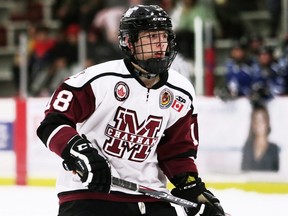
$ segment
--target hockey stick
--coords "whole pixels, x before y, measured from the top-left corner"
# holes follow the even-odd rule
[[[162,191],[157,191],[153,189],[144,186],[128,181],[112,176],[112,185],[127,189],[132,191],[141,193],[147,196],[148,196],[172,203],[188,208],[195,208],[199,205],[198,204],[181,198],[177,197],[174,196]],[[226,214],[222,216],[231,216],[231,215],[227,213],[223,213]],[[217,210],[218,208],[218,207],[213,205]],[[209,201],[205,198],[205,202]]]
[[[198,204],[194,202],[188,201],[188,200],[177,197],[162,191],[157,191],[151,188],[134,183],[126,180],[111,176],[111,181],[112,185],[127,189],[131,191],[142,193],[142,194],[168,202],[179,205],[180,206],[188,208],[197,208]],[[230,214],[226,213],[225,212],[223,216],[231,216]],[[97,147],[101,152],[101,149],[97,143],[96,142]],[[214,206],[215,208],[219,210],[217,206]],[[205,197],[206,201],[208,200]]]
[[[157,191],[153,189],[140,185],[137,184],[132,182],[117,178],[112,176],[112,185],[127,189],[131,191],[138,192],[144,194],[144,195],[159,199],[165,201],[173,203],[184,207],[191,208],[195,208],[199,205],[198,204],[181,198],[176,197],[165,192],[161,191]]]
[[[132,182],[117,178],[118,177],[111,176],[111,181],[112,185],[127,189],[131,191],[142,193],[142,194],[165,201],[173,203],[184,207],[191,208],[195,208],[199,205],[197,203],[191,202],[187,200],[180,198],[174,196],[162,191],[157,191],[155,190]],[[69,171],[67,164],[63,160],[62,164],[65,170]],[[77,173],[79,176],[83,176],[83,173],[76,169],[75,174]]]
[[[184,207],[191,208],[195,208],[199,205],[198,204],[181,198],[176,197],[172,195],[162,191],[157,191],[151,188],[146,187],[132,182],[117,178],[117,177],[112,176],[111,179],[111,181],[112,185],[127,189],[131,191],[138,192],[143,194],[147,196],[153,197],[164,201],[173,203]],[[103,151],[102,150],[96,142],[96,144],[97,146],[99,151]]]
[[[111,181],[112,185],[127,189],[128,190],[141,193],[147,196],[148,196],[178,205],[187,208],[197,208],[198,204],[194,202],[188,201],[188,200],[177,197],[162,191],[157,191],[151,188],[140,185],[129,181],[117,178],[118,177],[111,176]],[[63,165],[66,170],[69,170],[65,162],[63,162]],[[78,175],[83,176],[82,172],[76,171]],[[227,213],[223,213],[225,214],[221,216],[231,216],[231,215]],[[219,210],[217,206],[214,206],[215,208]],[[206,198],[204,199],[209,202]]]

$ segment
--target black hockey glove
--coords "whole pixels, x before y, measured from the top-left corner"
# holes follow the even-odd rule
[[[64,169],[76,172],[79,176],[84,186],[88,187],[88,189],[100,192],[108,193],[110,191],[111,179],[111,173],[110,166],[107,160],[98,154],[98,152],[92,145],[90,141],[85,138],[87,137],[82,138],[81,136],[76,136],[70,140],[67,145],[62,154],[62,158],[64,159],[63,163]]]
[[[220,202],[210,191],[206,189],[205,185],[200,178],[187,175],[175,178],[170,181],[177,187],[173,189],[172,189],[171,193],[175,196],[188,200],[192,202],[198,203],[198,207],[194,208],[185,208],[185,210],[188,216],[194,216],[200,211],[201,205],[204,205],[204,209],[202,213],[199,214],[202,216],[225,216],[224,210],[220,204]]]

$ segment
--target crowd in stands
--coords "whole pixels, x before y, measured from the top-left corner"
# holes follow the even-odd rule
[[[68,0],[58,1],[54,0],[51,9],[53,19],[59,23],[59,28],[55,31],[42,23],[32,22],[27,26],[29,62],[28,67],[29,96],[46,96],[51,95],[55,88],[62,80],[86,67],[106,61],[124,57],[118,47],[118,29],[120,17],[129,4],[158,4],[166,10],[171,17],[177,37],[178,56],[172,66],[189,79],[193,73],[194,47],[194,18],[199,15],[203,20],[212,24],[214,38],[242,38],[247,36],[239,17],[240,11],[257,9],[257,1],[237,0],[230,1],[226,0],[153,0],[123,0],[119,1],[89,0],[84,1],[78,0]],[[269,99],[276,95],[288,94],[288,51],[287,41],[283,39],[287,44],[283,44],[281,55],[276,57],[272,48],[265,45],[262,37],[258,34],[260,42],[250,37],[245,43],[238,40],[233,48],[225,66],[227,70],[225,92],[221,91],[220,96],[225,99],[246,96],[257,102],[259,97]],[[279,19],[281,4],[268,4],[272,1],[267,0],[267,9],[271,14],[271,28],[269,36],[276,37],[275,33],[279,31],[279,25],[275,24]],[[86,44],[85,62],[80,65],[79,54],[79,36],[81,32],[85,32]],[[16,54],[12,68],[13,75],[16,88],[19,89],[19,56]],[[259,43],[260,47],[252,48]]]
[[[251,101],[252,105],[256,105],[260,104],[264,105],[274,97],[286,95],[288,94],[288,59],[287,46],[285,41],[281,50],[277,50],[279,56],[277,56],[275,48],[266,45],[264,39],[258,35],[253,35],[246,40],[236,41],[230,52],[230,55],[227,59],[225,65],[225,85],[224,90],[220,93],[220,97],[225,100],[238,98],[241,97],[246,97]]]

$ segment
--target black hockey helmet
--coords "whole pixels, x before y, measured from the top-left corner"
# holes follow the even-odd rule
[[[175,34],[173,33],[171,20],[166,12],[162,8],[157,5],[138,5],[134,6],[131,6],[123,15],[120,21],[119,34],[119,41],[120,47],[124,53],[126,55],[136,64],[142,68],[149,73],[154,74],[159,74],[167,72],[171,65],[176,55],[175,46]],[[151,58],[147,60],[142,60],[136,59],[133,54],[133,50],[128,46],[127,41],[132,44],[135,50],[134,43],[138,41],[138,36],[141,31],[160,31],[162,30],[166,31],[168,35],[168,44],[166,52],[164,58]]]

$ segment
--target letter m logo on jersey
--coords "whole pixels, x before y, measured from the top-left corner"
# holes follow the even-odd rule
[[[132,161],[142,162],[150,155],[151,149],[158,141],[158,133],[161,127],[162,121],[162,117],[153,116],[149,116],[146,120],[139,124],[136,112],[131,110],[124,109],[119,107],[114,118],[115,125],[113,126],[109,124],[106,128],[105,133],[108,138],[105,143],[103,148],[106,153],[115,157],[126,158]]]

